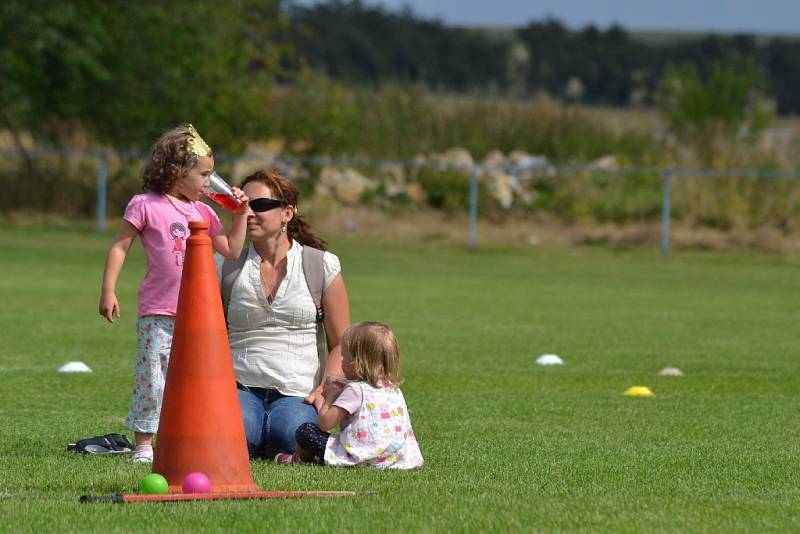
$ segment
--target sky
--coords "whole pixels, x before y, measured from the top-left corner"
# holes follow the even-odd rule
[[[550,15],[569,27],[582,28],[591,23],[603,29],[616,22],[628,30],[694,31],[730,33],[734,32],[800,35],[800,0],[361,0],[366,5],[382,5],[391,11],[397,11],[408,4],[417,16],[428,19],[438,19],[449,25],[507,26],[516,27],[523,26],[532,20],[541,20]],[[315,3],[310,0],[304,0],[304,4]]]

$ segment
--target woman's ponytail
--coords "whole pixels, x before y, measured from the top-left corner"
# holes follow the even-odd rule
[[[294,217],[289,222],[287,226],[287,233],[289,238],[295,240],[302,245],[322,250],[327,250],[327,243],[323,240],[315,235],[309,224],[305,221],[303,217],[295,213]]]

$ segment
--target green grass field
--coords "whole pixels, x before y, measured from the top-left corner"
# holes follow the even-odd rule
[[[68,441],[123,430],[134,366],[136,289],[145,267],[139,244],[126,265],[119,288],[124,317],[110,326],[96,312],[103,258],[112,237],[77,228],[14,227],[0,225],[0,423],[0,529],[11,531],[357,531],[747,531],[800,531],[800,376],[797,318],[800,307],[800,258],[681,251],[664,260],[656,250],[593,248],[568,249],[483,247],[475,253],[453,245],[332,239],[333,250],[340,256],[351,298],[352,321],[381,320],[395,327],[401,344],[404,390],[427,465],[415,473],[252,463],[253,478],[265,490],[361,490],[378,492],[372,497],[164,504],[78,504],[79,495],[133,493],[149,467],[128,463],[124,457],[90,457],[64,452]],[[70,360],[84,361],[95,371],[91,374],[58,374],[55,369]],[[567,363],[562,367],[539,367],[533,361],[542,353],[558,353]],[[657,396],[649,400],[621,395],[632,384],[650,386]],[[663,366],[679,366],[687,376],[673,379],[656,375]]]

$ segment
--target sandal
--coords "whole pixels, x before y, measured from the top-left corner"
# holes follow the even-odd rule
[[[278,453],[274,456],[273,461],[278,464],[304,464],[311,463],[319,465],[324,465],[324,461],[320,460],[321,459],[315,455],[312,461],[307,461],[303,460],[297,452],[293,453]]]
[[[300,458],[297,453],[277,453],[275,456],[273,461],[277,464],[297,464],[304,463]]]
[[[137,450],[134,451],[130,461],[134,463],[152,463],[154,455],[154,452],[152,448]]]

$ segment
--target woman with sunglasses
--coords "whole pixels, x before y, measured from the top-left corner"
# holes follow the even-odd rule
[[[315,235],[310,227],[297,212],[298,190],[290,181],[275,172],[259,171],[244,179],[240,187],[250,200],[247,224],[247,237],[250,243],[239,263],[241,269],[231,285],[227,309],[228,333],[250,457],[271,457],[278,452],[294,452],[296,447],[295,432],[302,423],[318,421],[313,399],[322,394],[321,384],[326,383],[325,395],[329,396],[339,382],[336,377],[342,377],[340,339],[349,322],[349,302],[338,258],[326,250],[326,243]],[[305,277],[302,253],[304,246],[325,251],[323,255],[322,307],[329,354],[324,362],[318,354],[316,335],[317,309]]]

